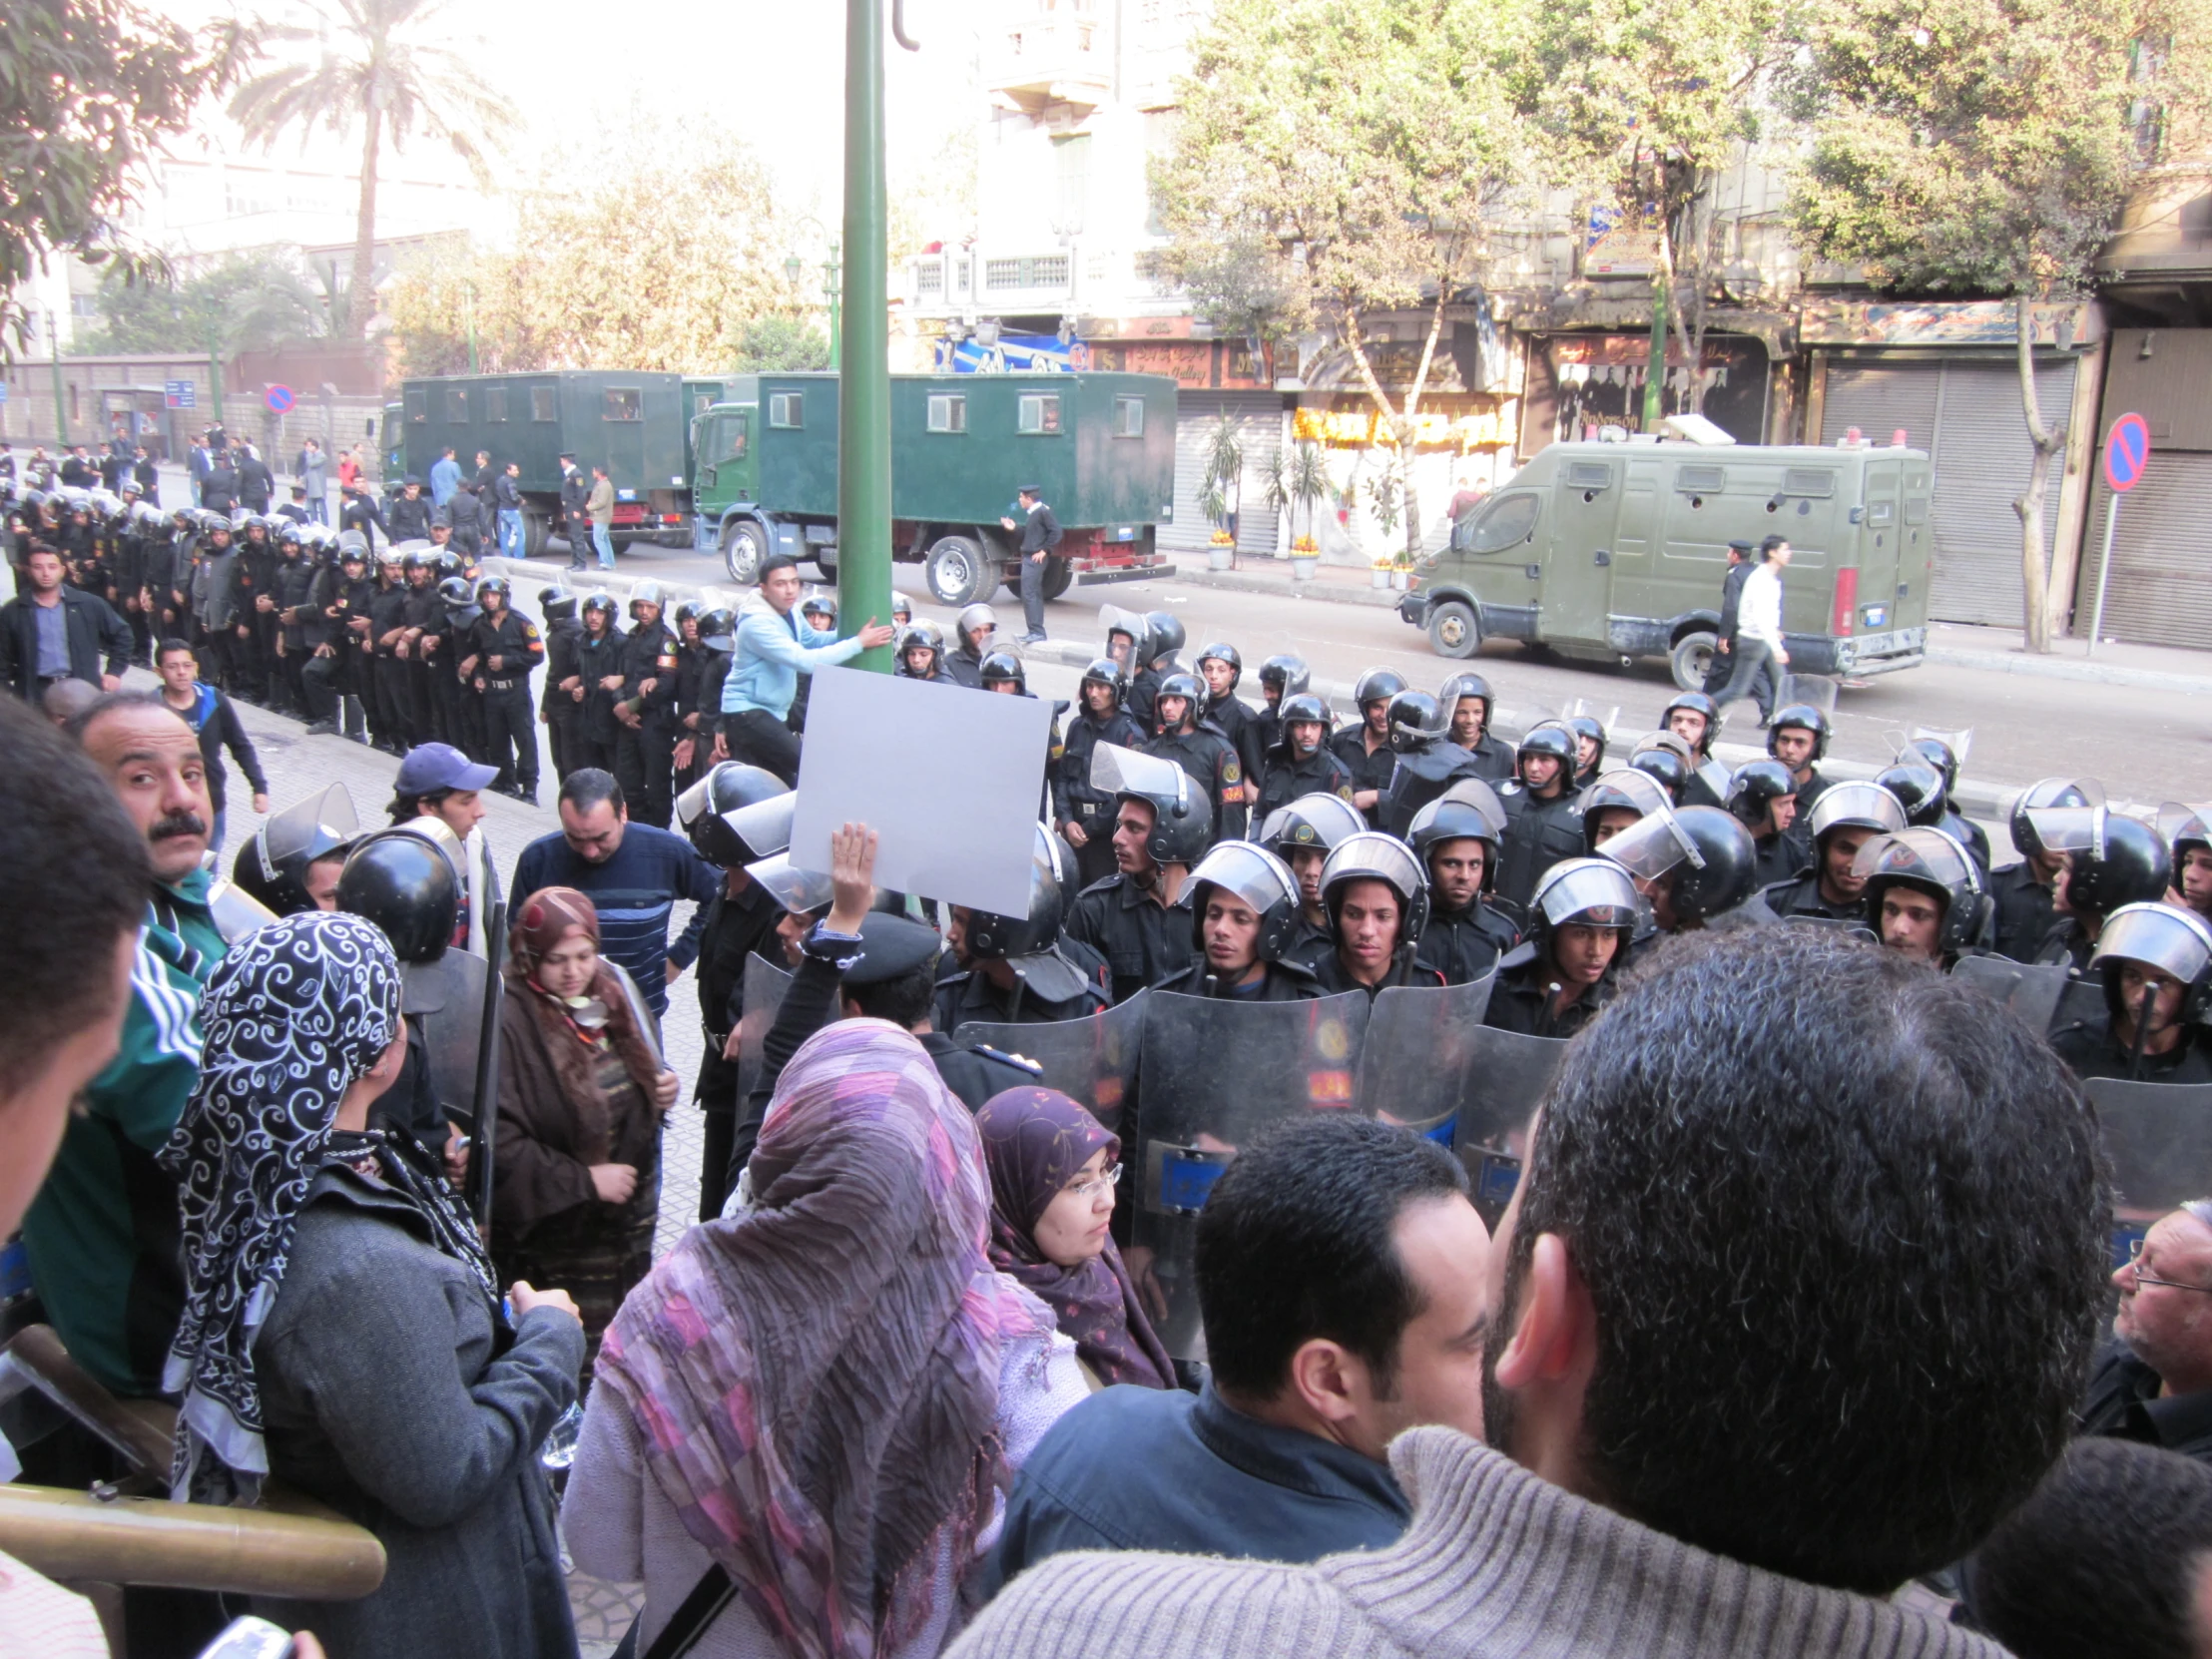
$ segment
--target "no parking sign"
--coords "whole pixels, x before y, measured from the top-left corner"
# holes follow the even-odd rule
[[[2120,496],[2140,483],[2150,457],[2151,443],[2147,421],[2138,413],[2130,412],[2119,415],[2107,432],[2102,463],[2104,478],[2111,489],[2088,652],[2094,654],[2100,635]]]
[[[269,384],[265,390],[265,404],[270,412],[280,415],[287,413],[294,407],[295,397],[291,388],[281,384]]]

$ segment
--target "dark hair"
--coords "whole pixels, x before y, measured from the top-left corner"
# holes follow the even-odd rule
[[[2104,1303],[2110,1212],[2093,1117],[2071,1075],[2035,1032],[1961,983],[1821,930],[1771,926],[1672,940],[1568,1050],[1537,1123],[1508,1254],[1502,1306],[1509,1329],[1538,1235],[1560,1234],[1596,1308],[1597,1358],[1583,1400],[1583,1450],[1592,1492],[1611,1507],[1696,1546],[1806,1581],[1876,1593],[1959,1557],[2032,1488],[2065,1444]],[[1495,1385],[1494,1357],[1485,1368],[1485,1420],[1492,1442],[1511,1452],[1513,1395]]]
[[[1972,1622],[2023,1659],[2193,1659],[2193,1578],[2212,1549],[2212,1469],[2180,1453],[2122,1440],[2092,1438],[2075,1441],[2034,1494],[1996,1527],[1963,1571],[1964,1610]]]
[[[154,661],[157,666],[171,653],[180,651],[196,656],[190,643],[184,639],[172,636],[163,638],[157,645],[154,652]]]
[[[402,826],[421,816],[419,808],[425,804],[435,810],[438,805],[455,792],[452,788],[442,788],[415,794],[396,793],[387,809],[391,825],[395,827]]]
[[[0,1105],[21,1090],[51,1061],[55,1048],[112,1007],[115,940],[139,928],[153,880],[146,840],[99,771],[71,741],[17,700],[0,702],[0,741],[11,761],[0,773],[0,905],[17,931],[9,952],[18,987],[37,986],[36,994],[0,996]]]
[[[937,958],[933,956],[904,975],[862,986],[847,986],[843,992],[858,1006],[862,1016],[886,1020],[904,1029],[910,1029],[932,1010],[936,986]]]
[[[1391,1385],[1400,1335],[1422,1308],[1390,1237],[1397,1216],[1410,1202],[1464,1193],[1466,1180],[1458,1162],[1438,1145],[1402,1128],[1346,1113],[1321,1113],[1296,1117],[1266,1132],[1242,1150],[1216,1183],[1197,1221],[1195,1271],[1208,1359],[1220,1387],[1253,1399],[1274,1398],[1286,1384],[1292,1356],[1308,1340],[1330,1339],[1363,1359],[1385,1394]]]
[[[1762,562],[1778,548],[1787,543],[1787,538],[1777,532],[1765,537],[1760,544],[1759,551]]]
[[[783,569],[798,569],[799,561],[793,555],[783,552],[772,552],[761,560],[757,569],[756,584],[764,584],[768,577]]]
[[[160,711],[191,730],[182,713],[167,704],[158,693],[133,689],[124,689],[104,694],[99,700],[74,715],[61,729],[65,736],[81,748],[86,734],[93,724],[113,713],[145,709]]]
[[[558,803],[573,806],[581,813],[588,812],[601,803],[607,803],[619,817],[626,807],[624,794],[619,783],[611,773],[598,768],[582,768],[572,772],[562,782],[558,795]]]

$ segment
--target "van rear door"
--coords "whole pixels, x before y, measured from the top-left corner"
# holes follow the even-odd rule
[[[1557,517],[1540,580],[1538,639],[1548,643],[1582,643],[1608,647],[1612,576],[1612,546],[1618,523],[1621,491],[1620,463],[1610,458],[1569,459],[1561,469],[1553,493]]]

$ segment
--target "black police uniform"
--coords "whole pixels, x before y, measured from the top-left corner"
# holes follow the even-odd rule
[[[382,530],[387,542],[394,539],[380,511],[365,493],[359,493],[346,500],[339,511],[339,529],[356,531],[363,537],[369,551],[373,553],[376,546],[376,531]]]
[[[1549,800],[1538,799],[1519,784],[1508,782],[1495,790],[1509,817],[1499,849],[1499,872],[1494,885],[1500,897],[1525,910],[1541,877],[1554,863],[1586,853],[1582,815],[1576,796],[1570,791]]]
[[[1355,792],[1378,792],[1378,806],[1365,811],[1371,829],[1383,829],[1382,795],[1388,790],[1397,758],[1386,742],[1370,753],[1366,743],[1367,729],[1363,720],[1336,733],[1329,740],[1328,747],[1353,775]]]
[[[586,550],[592,546],[587,506],[592,483],[580,468],[570,468],[562,473],[560,496],[565,535],[570,551],[570,570],[587,569]]]
[[[1264,773],[1269,745],[1268,734],[1263,718],[1232,694],[1216,698],[1210,695],[1203,718],[1220,730],[1236,752],[1246,780],[1258,780]]]
[[[1550,1005],[1554,980],[1534,940],[1509,953],[1492,990],[1483,1023],[1492,1028],[1547,1038],[1569,1038],[1582,1029],[1612,997],[1616,988],[1610,971],[1554,1015]]]
[[[1726,687],[1732,677],[1736,660],[1735,645],[1739,632],[1740,598],[1743,587],[1756,567],[1756,559],[1747,555],[1724,574],[1723,592],[1715,649],[1711,657],[1702,689],[1706,695],[1713,696]],[[1724,642],[1731,648],[1725,654],[1717,647]],[[1721,805],[1714,802],[1697,804]]]
[[[1084,888],[1072,906],[1063,930],[1069,937],[1092,947],[1105,957],[1111,977],[1114,1002],[1125,1002],[1149,985],[1157,984],[1198,957],[1188,886],[1173,905],[1163,907],[1129,877],[1118,872]]]
[[[1491,971],[1501,957],[1520,942],[1520,930],[1508,916],[1477,898],[1472,904],[1456,911],[1433,907],[1416,946],[1415,961],[1442,974],[1446,984],[1454,985],[1475,982]]]
[[[576,766],[571,754],[575,731],[581,718],[581,704],[562,688],[562,682],[580,674],[577,644],[583,632],[581,623],[574,615],[550,621],[543,633],[546,670],[539,708],[547,728],[548,742],[556,781],[562,781]]]
[[[2130,1079],[2131,1053],[2112,1031],[2108,1016],[2070,1023],[2053,1032],[2047,1040],[2079,1078]],[[2191,1030],[2185,1029],[2181,1042],[2165,1054],[2142,1054],[2134,1067],[2134,1080],[2164,1084],[2212,1084],[2212,1054]]]
[[[676,696],[670,712],[676,742],[694,740],[691,764],[675,782],[679,790],[705,775],[710,766],[709,756],[720,706],[709,711],[700,699],[708,666],[717,654],[701,644],[679,643]],[[802,677],[802,689],[812,686],[812,675]]]
[[[1809,860],[1809,849],[1803,847],[1787,833],[1778,833],[1762,838],[1755,838],[1754,880],[1757,886],[1764,887],[1792,880],[1805,871]]]
[[[2036,963],[2065,965],[2075,977],[2081,976],[2087,968],[2096,943],[2088,935],[2073,915],[2057,915],[2045,931],[2030,959]]]
[[[1400,986],[1423,987],[1440,987],[1446,982],[1440,971],[1419,962],[1414,951],[1401,946],[1395,952],[1391,967],[1378,983],[1370,985],[1360,982],[1346,969],[1332,940],[1330,948],[1307,960],[1324,996],[1362,990],[1373,1000],[1384,989]]]
[[[2025,858],[1993,873],[1990,884],[1995,910],[1994,953],[2015,961],[2030,962],[2054,921],[2052,889],[2036,878],[2032,866]]]
[[[328,641],[331,632],[320,602],[333,585],[315,563],[302,555],[278,561],[275,594],[281,650],[279,661],[288,695],[310,722],[328,721],[335,707],[325,679],[309,680],[305,671],[315,649]]]
[[[1236,751],[1220,728],[1202,719],[1194,731],[1163,733],[1145,747],[1145,754],[1173,761],[1195,782],[1213,805],[1213,840],[1240,839],[1246,832],[1248,811],[1243,794],[1244,771]]]
[[[980,658],[963,647],[943,654],[941,664],[944,677],[961,686],[970,689],[981,689]]]
[[[1486,782],[1495,783],[1513,779],[1516,772],[1516,757],[1514,749],[1485,730],[1481,738],[1467,751],[1474,762],[1474,776]]]
[[[1444,739],[1426,741],[1417,751],[1398,753],[1389,783],[1378,805],[1385,830],[1402,838],[1419,810],[1443,795],[1457,781],[1482,778],[1471,752]]]
[[[1299,962],[1288,959],[1266,963],[1264,976],[1247,985],[1228,985],[1211,973],[1202,957],[1162,981],[1156,988],[1164,992],[1246,1002],[1280,1002],[1319,998],[1325,993],[1315,971]]]
[[[1084,831],[1085,843],[1075,849],[1079,874],[1086,886],[1115,872],[1112,837],[1116,815],[1116,797],[1092,788],[1089,775],[1095,749],[1100,743],[1141,751],[1148,740],[1145,733],[1129,715],[1117,709],[1102,718],[1085,709],[1067,722],[1059,761],[1052,774],[1053,817],[1059,825],[1075,824]]]
[[[432,504],[428,497],[420,495],[410,499],[402,492],[390,500],[387,517],[388,533],[394,543],[429,539],[432,515]]]
[[[638,725],[619,725],[616,749],[616,775],[638,821],[666,830],[673,811],[672,772],[678,673],[677,638],[663,623],[637,627],[627,639],[622,657],[624,680],[622,699],[638,709]]]
[[[1279,747],[1272,752],[1263,778],[1255,822],[1263,826],[1275,811],[1308,794],[1330,794],[1351,803],[1355,788],[1353,773],[1326,744],[1312,755],[1294,763],[1289,760],[1286,748]]]
[[[487,740],[485,763],[498,767],[501,775],[495,788],[519,788],[524,794],[534,794],[539,780],[539,756],[529,688],[529,673],[545,659],[545,648],[535,625],[504,606],[496,615],[485,613],[474,625],[469,653],[477,658],[476,676],[483,686],[482,702]]]
[[[1148,737],[1155,733],[1157,723],[1157,696],[1165,673],[1146,663],[1132,674],[1124,700],[1126,710]]]
[[[578,666],[585,695],[579,706],[582,714],[573,732],[572,770],[591,768],[614,772],[619,724],[612,715],[618,694],[602,687],[602,679],[622,674],[624,637],[611,619],[607,634],[595,637],[588,630],[580,634],[577,645]]]
[[[704,1114],[700,1220],[718,1217],[728,1194],[733,1151],[742,1104],[738,1097],[739,1067],[723,1053],[744,1014],[744,989],[747,959],[757,953],[781,966],[781,947],[774,930],[785,911],[760,882],[750,880],[742,893],[730,894],[726,884],[709,903],[695,964],[704,1043],[694,1095]]]
[[[939,979],[931,1019],[937,1029],[952,1033],[964,1024],[1052,1023],[1086,1017],[1111,1005],[1110,981],[1102,955],[1077,941],[1063,949],[1084,980],[1076,995],[1059,1001],[1046,1001],[1019,978],[1013,988],[1004,990],[992,983],[980,966],[952,972]]]
[[[1800,916],[1865,924],[1870,920],[1865,897],[1841,903],[1832,902],[1824,897],[1820,888],[1820,872],[1816,866],[1793,878],[1772,883],[1765,887],[1762,895],[1768,907],[1779,917]]]
[[[1938,828],[1958,841],[1972,857],[1984,875],[1989,873],[1991,851],[1986,834],[1979,827],[1955,813],[1947,809]]]
[[[371,610],[371,633],[377,643],[373,646],[375,702],[382,717],[383,744],[399,753],[417,741],[407,683],[407,661],[397,657],[395,645],[383,643],[387,634],[407,628],[410,591],[402,580],[378,588]]]
[[[339,699],[348,736],[359,736],[363,717],[379,743],[387,739],[375,690],[375,661],[372,619],[378,589],[373,577],[346,578],[341,568],[333,577],[324,612],[332,654],[327,658],[311,658],[302,673],[309,685],[320,683]]]
[[[437,735],[433,722],[437,719],[431,662],[444,660],[435,648],[425,652],[422,640],[442,633],[446,608],[433,580],[428,577],[417,588],[410,571],[402,610],[405,626],[421,632],[409,646],[409,656],[399,661],[411,744],[430,741]]]

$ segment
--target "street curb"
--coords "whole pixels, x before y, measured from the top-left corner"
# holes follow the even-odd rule
[[[2114,665],[2064,659],[2040,658],[2001,652],[1964,651],[1931,647],[1924,658],[1930,664],[1973,670],[2176,693],[2193,696],[2212,695],[2212,678],[2159,671],[2120,668]]]
[[[1299,599],[1316,598],[1332,603],[1394,609],[1403,593],[1387,589],[1362,588],[1334,582],[1306,581],[1250,573],[1180,570],[1174,579],[1185,584],[1223,591],[1249,592],[1268,596]]]

